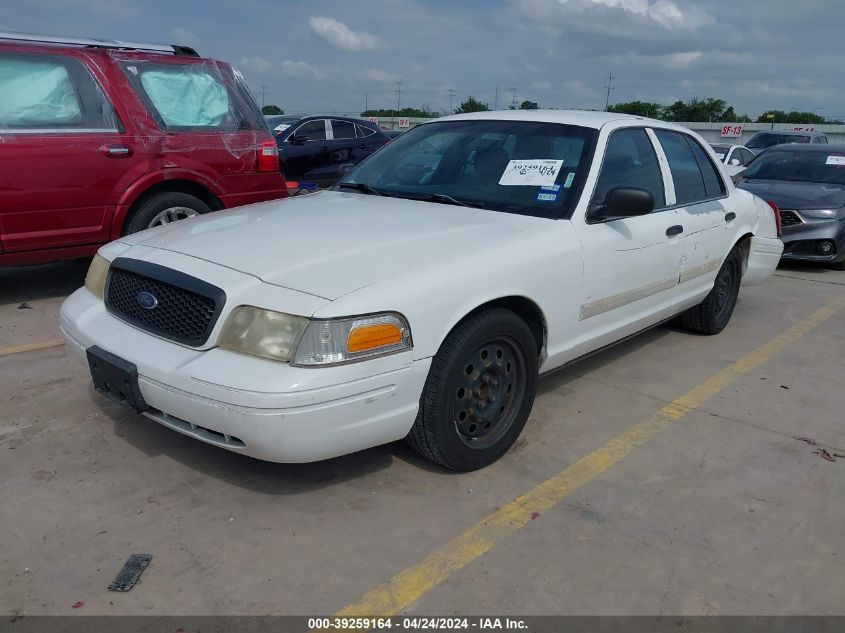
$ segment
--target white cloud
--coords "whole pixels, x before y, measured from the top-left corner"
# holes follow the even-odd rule
[[[370,33],[353,31],[343,23],[333,18],[324,16],[314,16],[309,19],[309,26],[314,33],[336,48],[352,52],[371,51],[383,48],[383,43],[380,38]]]
[[[602,56],[602,60],[615,66],[630,68],[634,67],[647,68],[653,68],[658,67],[676,71],[682,71],[694,68],[698,70],[705,68],[712,70],[726,68],[741,68],[753,63],[753,55],[749,53],[741,53],[717,51],[709,51],[705,52],[698,50],[694,51],[683,51],[657,55],[645,55],[634,52],[618,55],[610,55]]]
[[[700,51],[691,51],[687,52],[678,52],[660,56],[656,58],[664,61],[666,65],[672,68],[679,69],[687,68],[702,57],[703,53]]]
[[[171,30],[170,33],[173,39],[173,43],[193,47],[197,47],[200,43],[200,39],[194,32],[180,27],[176,27]]]
[[[243,57],[241,60],[241,65],[249,69],[259,73],[264,73],[273,68],[273,64],[268,60],[258,56],[254,57]]]
[[[399,80],[399,76],[379,68],[371,68],[361,74],[362,78],[370,81],[384,83],[391,83]]]
[[[288,77],[312,77],[317,79],[321,79],[325,77],[325,73],[303,61],[297,61],[285,60],[280,65],[280,71],[283,76]]]
[[[668,30],[683,30],[694,31],[703,26],[714,24],[715,20],[711,15],[696,7],[682,8],[673,0],[515,0],[522,10],[530,16],[541,22],[553,20],[577,27],[577,22],[572,21],[573,17],[601,10],[613,10],[630,14],[646,19],[659,25]]]

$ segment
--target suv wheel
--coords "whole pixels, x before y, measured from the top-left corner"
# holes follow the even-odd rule
[[[154,195],[142,202],[131,214],[124,228],[124,234],[130,234],[183,219],[210,212],[211,208],[203,201],[192,195],[180,192],[163,192]]]

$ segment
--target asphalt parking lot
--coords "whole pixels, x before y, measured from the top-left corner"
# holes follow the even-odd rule
[[[322,463],[299,465],[266,464],[206,445],[131,414],[94,393],[87,370],[72,361],[60,345],[56,315],[63,296],[83,283],[86,261],[0,270],[0,608],[6,614],[316,614],[378,612],[426,614],[845,614],[845,458],[822,459],[814,450],[845,454],[843,359],[845,355],[845,273],[806,267],[782,268],[762,286],[743,289],[731,325],[718,337],[700,337],[662,326],[542,380],[536,404],[523,436],[506,457],[479,473],[455,474],[436,468],[400,442]],[[126,594],[105,589],[133,551],[154,555],[138,586]],[[814,438],[818,447],[794,438]]]

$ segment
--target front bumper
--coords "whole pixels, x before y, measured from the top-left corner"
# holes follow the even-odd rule
[[[61,307],[60,324],[69,352],[87,367],[86,349],[94,344],[136,365],[140,390],[146,403],[153,408],[144,415],[179,432],[211,444],[260,459],[277,462],[308,462],[331,458],[403,438],[413,424],[431,359],[413,361],[409,352],[343,366],[323,368],[302,368],[219,349],[197,350],[166,341],[127,324],[106,312],[103,302],[83,288],[71,295]]]
[[[834,263],[845,261],[845,220],[815,220],[807,219],[804,223],[783,227],[784,252],[782,256],[784,260],[801,261],[811,261],[823,263]],[[833,253],[825,255],[818,252],[817,245],[823,241],[833,242],[835,249]]]

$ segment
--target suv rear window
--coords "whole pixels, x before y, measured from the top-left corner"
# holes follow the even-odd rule
[[[0,129],[15,131],[34,131],[45,132],[65,130],[91,131],[119,129],[119,125],[113,110],[91,74],[84,65],[75,59],[64,57],[13,53],[0,55]]]
[[[252,127],[243,107],[236,102],[226,80],[214,63],[192,64],[165,64],[150,62],[131,62],[123,64],[128,77],[156,117],[163,128],[169,130],[203,129],[224,130],[247,129]]]

